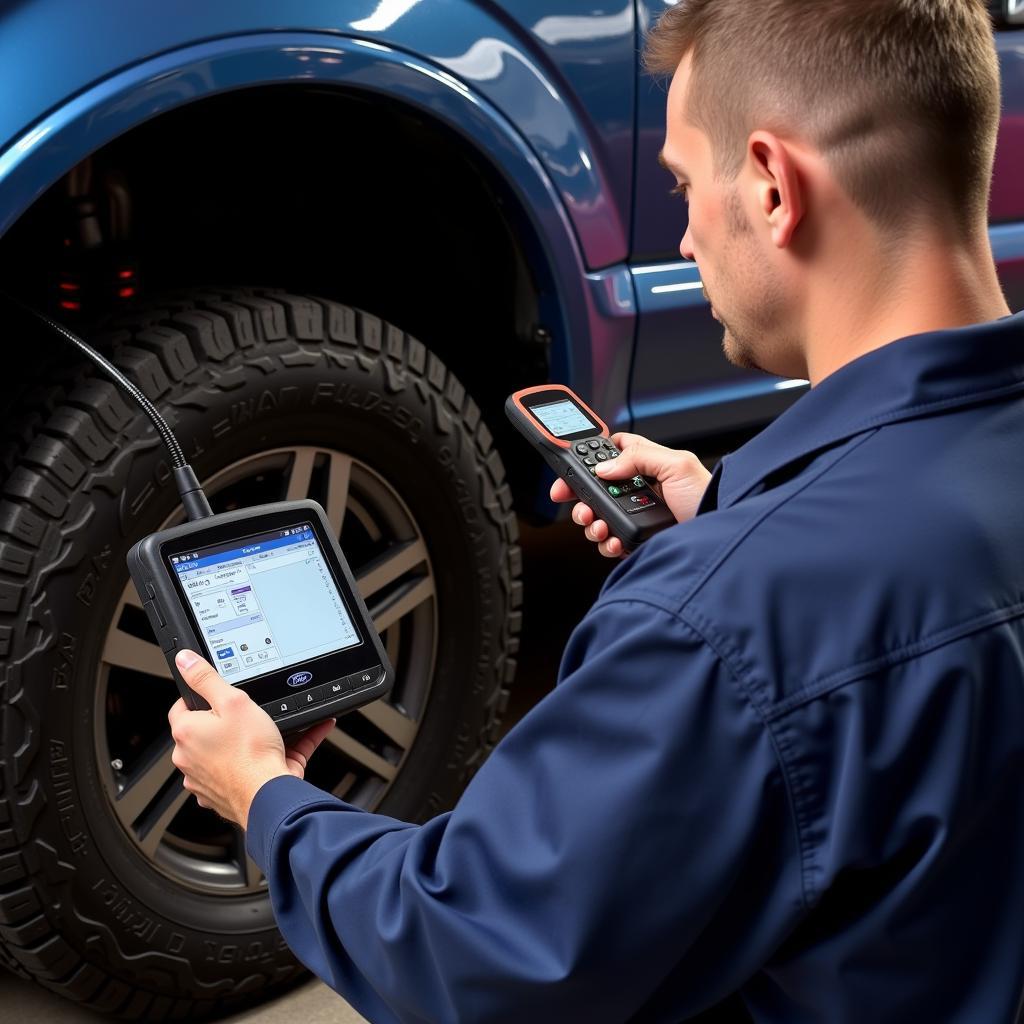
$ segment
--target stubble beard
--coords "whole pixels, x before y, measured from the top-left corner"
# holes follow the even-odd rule
[[[739,297],[756,289],[758,294],[755,300],[744,304],[745,308],[733,314],[731,309],[727,319],[717,307],[714,312],[723,327],[722,349],[726,359],[737,368],[765,372],[766,355],[772,343],[772,327],[777,326],[780,301],[778,284],[764,261],[756,251],[753,242],[753,230],[747,219],[737,192],[732,191],[725,202],[728,235],[719,277],[727,294]],[[746,282],[736,288],[735,280]],[[711,301],[705,288],[704,297]]]

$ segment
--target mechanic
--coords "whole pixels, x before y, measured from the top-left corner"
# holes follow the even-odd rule
[[[176,763],[197,800],[247,829],[248,851],[266,873],[278,924],[297,956],[372,1021],[675,1021],[692,1017],[770,1022],[1011,1022],[1021,1001],[1024,961],[1024,315],[1011,316],[997,279],[985,219],[1001,101],[993,35],[982,0],[684,0],[666,12],[647,42],[647,67],[671,76],[663,160],[690,208],[680,254],[697,262],[731,362],[812,383],[809,393],[708,475],[693,456],[623,434],[624,456],[601,475],[656,474],[679,522],[620,563],[568,643],[557,686],[498,745],[453,810],[418,826],[356,809],[301,780],[305,763],[331,724],[318,725],[286,751],[270,718],[190,651],[178,655],[183,675],[213,710],[171,709]],[[572,513],[607,556],[622,550],[586,506]],[[565,484],[555,484],[554,500],[573,500]]]

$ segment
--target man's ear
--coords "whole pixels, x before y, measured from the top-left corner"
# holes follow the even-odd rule
[[[791,243],[796,229],[804,217],[805,207],[804,187],[791,151],[777,136],[765,131],[753,132],[748,141],[748,156],[756,181],[758,208],[769,227],[773,244],[779,248],[787,248]]]

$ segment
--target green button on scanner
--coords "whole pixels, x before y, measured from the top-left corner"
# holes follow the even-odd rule
[[[614,485],[610,485],[608,488],[608,492],[612,497],[616,497],[621,496],[622,492],[620,488]]]

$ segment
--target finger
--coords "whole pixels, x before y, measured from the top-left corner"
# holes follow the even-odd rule
[[[609,529],[606,523],[602,520],[596,520],[586,528],[585,535],[589,540],[600,543],[606,540],[609,535]]]
[[[583,503],[579,503],[574,506],[571,514],[573,521],[578,525],[586,527],[593,521],[594,514],[591,508],[587,505]]]
[[[301,759],[301,763],[304,768],[310,758],[320,744],[335,726],[336,720],[332,718],[316,724],[303,732],[295,739],[289,741],[285,754],[286,758]]]
[[[552,501],[559,503],[575,500],[576,496],[572,490],[566,482],[560,478],[556,478],[550,489],[550,497]]]
[[[168,711],[168,720],[173,730],[177,720],[179,719],[181,715],[189,713],[189,709],[182,698],[179,698]]]
[[[222,679],[213,667],[196,653],[186,649],[178,651],[175,662],[184,680],[189,687],[205,699],[212,708],[216,708],[220,700],[225,696],[236,691],[226,681]]]
[[[625,552],[624,546],[618,537],[612,536],[607,539],[598,545],[598,550],[604,557],[611,558],[620,558]]]

